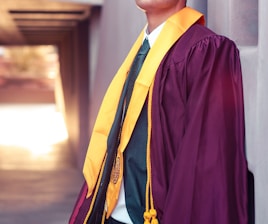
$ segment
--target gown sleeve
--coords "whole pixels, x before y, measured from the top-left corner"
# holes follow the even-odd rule
[[[183,129],[183,134],[170,147],[177,147],[172,149],[165,146],[166,153],[173,152],[174,157],[166,170],[166,193],[160,223],[165,224],[179,223],[184,224],[247,224],[247,166],[245,156],[244,115],[243,100],[242,79],[239,52],[234,43],[225,37],[215,35],[210,36],[195,44],[188,52],[181,70],[183,77],[178,85],[182,92],[183,110],[183,124],[176,124],[176,119],[169,122],[171,127],[164,127],[170,132]],[[169,76],[178,76],[178,69],[176,62],[169,68]],[[180,136],[173,133],[175,137]]]

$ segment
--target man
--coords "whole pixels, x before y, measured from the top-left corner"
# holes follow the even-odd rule
[[[211,224],[247,224],[247,186],[246,177],[247,167],[244,151],[244,119],[242,82],[239,53],[234,43],[225,37],[217,35],[205,27],[203,16],[198,12],[186,6],[186,0],[136,0],[136,4],[145,12],[148,24],[138,38],[115,77],[106,93],[95,124],[83,170],[86,181],[82,189],[69,223],[112,223]],[[131,88],[129,83],[132,76],[132,64],[141,44],[149,41],[150,49],[138,73],[129,102],[126,93]]]

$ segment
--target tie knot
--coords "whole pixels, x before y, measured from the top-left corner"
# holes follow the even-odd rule
[[[147,54],[150,48],[150,47],[149,43],[148,38],[145,38],[141,47],[138,53],[138,54],[143,55]]]

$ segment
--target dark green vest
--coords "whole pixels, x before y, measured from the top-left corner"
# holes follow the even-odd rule
[[[145,191],[147,178],[146,157],[147,139],[148,135],[147,131],[148,127],[147,108],[147,101],[145,104],[138,119],[132,135],[127,147],[124,152],[124,181],[125,191],[126,207],[131,219],[134,224],[139,224],[144,222],[143,215],[145,208]]]

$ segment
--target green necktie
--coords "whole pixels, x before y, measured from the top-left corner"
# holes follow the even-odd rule
[[[149,43],[147,37],[143,43],[141,47],[136,55],[131,67],[129,74],[124,86],[120,100],[118,106],[114,121],[109,134],[107,142],[107,157],[103,172],[101,179],[100,185],[98,190],[93,208],[90,216],[88,220],[87,219],[87,224],[97,224],[101,223],[105,200],[106,200],[106,194],[109,182],[110,182],[110,177],[112,169],[117,152],[117,150],[119,143],[121,127],[123,123],[125,113],[128,107],[135,81],[138,75],[144,61],[150,48]]]
[[[149,51],[150,47],[148,39],[146,38],[143,42],[143,43],[136,56],[133,62],[128,76],[127,83],[127,91],[125,99],[126,99],[126,106],[125,111],[127,110],[128,106],[132,93],[135,81],[140,71],[144,61]]]

